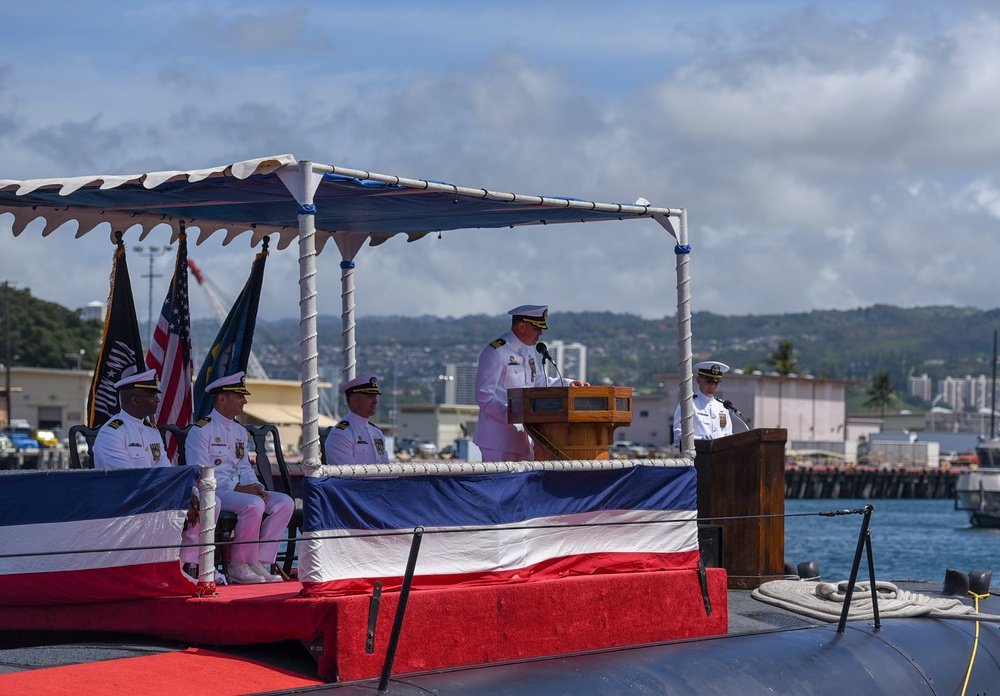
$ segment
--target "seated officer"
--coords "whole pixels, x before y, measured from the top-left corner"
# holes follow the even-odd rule
[[[238,518],[234,534],[236,543],[230,548],[229,581],[240,584],[254,584],[283,581],[281,576],[270,573],[269,568],[274,564],[281,541],[294,510],[294,501],[286,494],[266,490],[258,480],[248,458],[249,431],[234,418],[242,413],[250,392],[246,389],[243,371],[214,381],[204,388],[212,397],[214,408],[210,415],[194,424],[186,439],[186,456],[188,465],[215,466],[216,494],[221,509],[234,512]]]
[[[380,390],[378,386],[379,377],[373,374],[367,374],[345,383],[339,391],[346,396],[348,411],[344,419],[331,429],[324,444],[326,461],[331,464],[377,464],[388,463],[389,459],[384,436],[381,430],[368,422],[375,413]]]
[[[720,399],[716,398],[715,394],[721,382],[723,374],[729,371],[729,367],[721,362],[713,361],[705,361],[694,364],[697,388],[693,401],[694,407],[694,439],[716,439],[732,434],[732,423],[727,410]],[[681,407],[679,403],[675,411],[673,424],[674,442],[680,445],[681,439]]]
[[[94,469],[145,468],[170,466],[160,432],[152,422],[160,401],[160,392],[154,369],[139,373],[133,368],[126,368],[127,375],[114,384],[119,396],[120,411],[100,428],[93,447]],[[199,506],[197,495],[192,495],[188,511],[188,522],[183,535],[184,546],[179,553],[183,564],[197,564],[199,548],[187,544],[197,544],[199,532],[198,516]]]

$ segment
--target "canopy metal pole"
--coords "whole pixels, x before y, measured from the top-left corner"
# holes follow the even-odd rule
[[[342,275],[341,283],[342,287],[342,372],[343,384],[355,378],[356,374],[355,299],[354,272],[355,265],[354,261],[345,259],[340,264]]]
[[[682,457],[693,461],[695,457],[693,387],[693,360],[691,314],[690,261],[690,246],[688,236],[687,213],[686,208],[681,210],[678,240],[678,244],[675,250],[677,269],[677,311],[680,385],[679,396],[682,412]]]
[[[300,377],[302,393],[302,440],[303,464],[306,475],[311,475],[320,466],[318,413],[319,391],[316,286],[316,238],[314,194],[322,178],[322,173],[316,171],[311,161],[303,160],[298,162],[297,169],[288,169],[278,173],[298,203],[297,216],[299,231],[300,343]]]
[[[679,360],[678,364],[679,380],[679,402],[681,406],[681,434],[680,451],[683,458],[693,461],[695,457],[694,436],[694,418],[692,373],[693,353],[692,348],[690,271],[689,267],[690,255],[686,209],[681,209],[676,230],[667,217],[654,216],[655,220],[671,233],[677,241],[675,248],[677,285],[676,290],[678,345]]]

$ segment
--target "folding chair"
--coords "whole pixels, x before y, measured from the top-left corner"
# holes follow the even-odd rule
[[[325,442],[333,426],[327,426],[319,430],[320,459],[320,463],[324,466],[328,464],[325,452]]]
[[[273,424],[245,426],[254,441],[255,451],[254,465],[259,478],[266,489],[285,493],[294,499],[295,495],[292,488],[291,477],[283,455],[279,432]],[[286,576],[291,574],[293,564],[296,559],[296,539],[302,530],[303,520],[303,508],[297,504],[288,525],[288,537],[285,547],[285,551],[279,554],[276,560],[281,566]],[[281,480],[281,487],[276,487],[271,465],[271,456],[266,449],[267,439],[270,434],[274,449],[273,454]]]
[[[68,436],[70,447],[70,469],[93,469],[93,446],[100,428],[93,428],[83,425],[74,425],[70,427]],[[81,461],[78,444],[78,435],[83,435],[87,445],[87,456],[86,461]]]

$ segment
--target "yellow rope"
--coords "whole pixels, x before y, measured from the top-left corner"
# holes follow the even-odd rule
[[[962,696],[965,696],[975,659],[979,642],[980,622],[978,619],[975,625],[975,638],[969,664],[962,691]],[[975,600],[975,610],[978,615],[979,612],[979,600],[988,597],[990,593],[980,594],[976,594],[970,590],[969,593]]]

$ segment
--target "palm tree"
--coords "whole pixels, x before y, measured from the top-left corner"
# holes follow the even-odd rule
[[[798,364],[798,358],[794,353],[794,349],[791,340],[787,339],[780,341],[776,349],[769,354],[764,363],[769,365],[781,376],[789,376],[795,372]],[[781,427],[783,411],[783,380],[778,380],[778,427]]]
[[[765,361],[768,365],[772,366],[779,375],[786,376],[796,372],[799,360],[798,356],[795,355],[793,345],[791,340],[787,339],[780,341],[776,349],[769,354]]]
[[[881,416],[884,420],[886,406],[890,406],[898,400],[888,372],[883,371],[875,374],[866,391],[867,398],[863,405],[870,408],[879,408]]]

